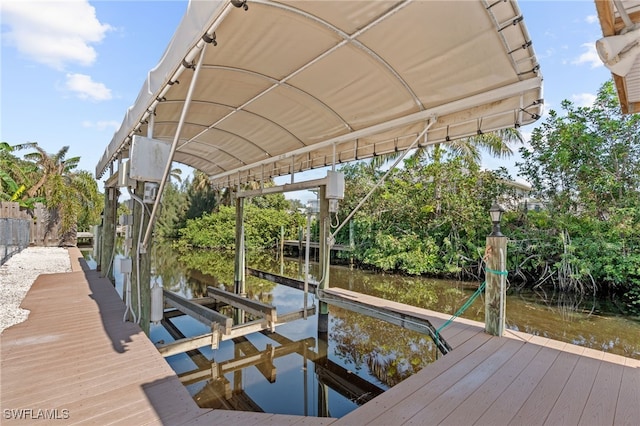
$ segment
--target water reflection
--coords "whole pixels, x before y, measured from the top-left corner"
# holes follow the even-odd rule
[[[201,407],[265,411],[276,413],[341,417],[435,360],[436,347],[428,337],[344,309],[332,308],[328,334],[318,335],[316,316],[278,326],[276,334],[266,331],[222,342],[216,351],[207,347],[166,358]],[[177,255],[165,247],[154,252],[153,269],[165,288],[191,298],[207,296],[207,285],[233,291],[233,253],[192,251]],[[247,275],[246,287],[249,298],[277,306],[278,315],[300,310],[304,303],[302,292]],[[151,339],[167,343],[185,336],[204,334],[210,331],[202,324],[183,316],[164,321],[164,326],[151,327]],[[300,277],[303,265],[296,259],[275,262],[269,253],[252,253],[247,256],[247,266],[295,277]],[[308,295],[308,307],[318,303]],[[162,260],[163,256],[172,256],[171,260]]]
[[[329,332],[323,336],[317,334],[317,320],[315,316],[278,326],[277,333],[263,332],[221,343],[217,351],[207,347],[188,353],[172,356],[167,359],[201,407],[262,410],[274,413],[341,417],[379,393],[398,383],[436,359],[436,350],[430,338],[366,316],[332,306],[330,310]],[[569,298],[540,292],[510,292],[507,301],[507,324],[509,328],[640,359],[640,322],[607,313],[607,306],[598,300]],[[453,314],[480,284],[379,274],[336,266],[331,269],[331,285],[429,309]],[[152,269],[165,288],[190,298],[206,296],[206,286],[213,286],[233,291],[233,254],[216,251],[193,251],[177,254],[168,245],[155,245]],[[302,292],[247,275],[246,289],[250,298],[275,305],[279,314],[299,310],[304,304]],[[301,279],[303,266],[301,259],[275,260],[270,253],[248,253],[246,266]],[[187,317],[172,318],[173,327],[186,337],[211,332],[204,325]],[[180,336],[161,326],[153,326],[151,334],[153,341],[171,342]],[[462,316],[479,321],[484,321],[484,301],[480,298]],[[319,276],[316,265],[312,265],[311,276]],[[308,296],[309,307],[315,303],[313,296]]]

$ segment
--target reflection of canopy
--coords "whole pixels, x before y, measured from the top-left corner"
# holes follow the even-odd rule
[[[238,7],[243,1],[192,1],[160,63],[149,74],[145,84],[97,166],[96,175],[101,176],[111,161],[127,157],[132,135],[146,132],[150,113],[155,109],[153,138],[173,142],[192,77],[197,76],[192,99],[178,138],[174,160],[199,169],[211,176],[213,183],[225,185],[282,175],[339,162],[365,158],[407,148],[432,116],[438,119],[426,135],[431,143],[534,122],[541,112],[541,77],[530,39],[515,1],[248,1],[248,10]],[[199,60],[201,51],[205,53],[199,72],[191,69]]]
[[[640,31],[640,0],[622,0],[618,2],[611,0],[596,0],[596,7],[604,38],[628,33],[635,25],[636,31]],[[621,107],[623,113],[640,113],[640,48],[636,47],[633,52],[629,51],[629,54],[633,54],[635,58],[630,69],[626,75],[620,75],[612,74],[615,82]],[[615,5],[617,2],[620,8]],[[640,43],[640,40],[635,42]]]

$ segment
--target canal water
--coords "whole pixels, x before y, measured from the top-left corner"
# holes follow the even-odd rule
[[[166,358],[200,407],[263,411],[272,413],[340,417],[405,379],[441,356],[428,336],[400,328],[382,321],[331,306],[328,333],[318,335],[316,315],[276,327],[276,333],[256,333],[230,341],[224,341],[216,351],[208,347]],[[510,289],[506,304],[508,328],[626,356],[640,359],[640,320],[620,316],[610,312],[608,304],[593,298],[559,298],[551,293],[517,292]],[[446,313],[453,314],[482,283],[439,280],[375,273],[342,266],[331,266],[330,285]],[[206,296],[206,286],[213,286],[233,291],[233,254],[216,251],[190,251],[182,256],[166,245],[158,245],[153,252],[152,278],[166,289],[190,298]],[[279,315],[303,309],[303,292],[253,277],[247,276],[248,297],[275,305]],[[247,253],[247,267],[301,279],[303,267],[301,258],[275,258],[271,252]],[[186,337],[210,332],[206,326],[188,317],[180,316],[171,319],[173,325]],[[461,317],[484,322],[484,301],[479,297]],[[175,339],[163,325],[155,325],[150,329],[153,342],[168,343]],[[116,263],[116,285],[120,292],[123,282]],[[311,267],[312,280],[318,275],[317,264]],[[308,295],[308,306],[318,305],[313,296]]]

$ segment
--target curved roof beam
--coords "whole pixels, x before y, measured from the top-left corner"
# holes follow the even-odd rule
[[[243,165],[247,165],[244,161],[225,150],[216,145],[211,144],[197,141],[192,141],[196,144],[204,145],[205,146],[209,148],[214,148],[214,149],[219,151],[236,160]],[[182,154],[187,155],[192,155],[196,158],[197,156],[185,151],[180,151]],[[222,169],[224,169],[217,164],[216,162],[215,165]],[[207,160],[201,157],[198,157],[203,159],[209,162],[212,162],[209,160]]]
[[[218,69],[248,74],[268,81],[274,85],[275,85],[294,90],[312,100],[323,107],[327,111],[336,117],[346,127],[350,130],[352,130],[347,121],[336,111],[330,107],[324,102],[307,92],[297,87],[287,83],[286,82],[282,83],[278,80],[265,74],[260,73],[253,71],[240,68],[226,66],[212,65],[205,65],[204,69]],[[272,90],[270,87],[268,90]],[[247,111],[244,108],[243,111]]]
[[[255,143],[239,135],[229,131],[217,128],[215,130],[229,134],[236,137],[249,144],[261,151],[269,157],[273,156],[269,152]],[[185,124],[195,127],[203,127],[210,131],[209,126],[203,125],[202,124],[185,121]],[[194,137],[182,143],[182,145],[178,145],[178,149],[183,147],[189,143],[193,141],[197,142]],[[156,124],[169,124],[174,123],[171,121],[157,121]],[[203,133],[202,131],[199,135]]]
[[[259,118],[279,128],[288,134],[303,147],[307,145],[306,144],[285,127],[274,121],[261,115],[255,113],[247,110],[243,110],[242,112],[246,113]],[[191,104],[213,105],[222,107],[231,110],[236,109],[233,106],[216,102],[199,100],[192,100]],[[167,104],[176,103],[180,104],[184,100],[168,100],[163,102],[163,104]],[[189,143],[189,140],[185,140],[183,144],[178,147],[179,148]]]
[[[245,109],[246,106],[273,89],[279,86],[297,91],[321,106],[337,118],[349,131],[353,130],[346,120],[340,114],[318,98],[303,90],[284,81],[291,77],[287,77],[280,81],[264,74],[240,68],[226,66],[212,65],[203,65],[203,69],[217,69],[248,74],[271,82],[272,86],[267,89],[242,105],[237,107],[221,104],[217,104],[232,109],[229,113],[212,124],[207,128],[211,129],[218,125],[239,110],[249,113],[275,124],[292,135],[295,139],[299,141],[302,146],[306,146],[306,144],[292,133],[282,126],[265,117],[249,111]],[[184,145],[189,143],[203,134],[208,130],[205,130],[188,140]],[[210,102],[211,105],[216,103]],[[175,100],[175,101],[180,102],[180,100]]]
[[[286,87],[291,87],[293,86],[284,84],[299,73],[346,43],[345,40],[322,54],[300,68],[296,70],[281,80],[277,80],[269,78],[273,83],[271,86],[256,95],[241,105],[235,108],[226,115],[216,121],[200,133],[196,135],[188,141],[190,143],[191,141],[217,126],[232,115],[241,110],[246,112],[246,107],[270,92],[276,88],[281,86]],[[340,118],[348,131],[353,131],[350,125]],[[336,116],[340,117],[336,112],[332,110]]]
[[[337,45],[341,46],[347,41],[362,50],[379,63],[399,81],[412,98],[420,110],[424,110],[424,107],[416,94],[407,83],[392,66],[367,46],[357,40],[359,36],[402,9],[414,0],[406,0],[398,4],[376,19],[361,29],[352,34],[348,34],[326,21],[316,16],[300,10],[291,7],[285,4],[262,0],[251,0],[251,2],[284,10],[297,14],[313,21],[336,33],[343,38],[343,42]],[[335,50],[332,48],[329,52]]]
[[[228,171],[222,167],[217,163],[211,163],[210,159],[209,159],[195,154],[183,152],[178,153],[182,155],[191,157],[196,158],[214,166],[224,172]],[[185,165],[189,166],[186,164],[185,164]]]

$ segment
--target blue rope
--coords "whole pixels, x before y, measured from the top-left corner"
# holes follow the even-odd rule
[[[508,275],[508,271],[499,271],[491,269],[487,267],[485,267],[485,271],[493,274],[500,275],[504,275],[504,276]]]
[[[484,281],[465,303],[453,314],[451,318],[438,328],[435,333],[436,344],[439,344],[439,337],[441,330],[450,324],[456,318],[463,314],[472,304],[475,300],[484,290],[486,286],[486,281]],[[508,271],[499,271],[495,270],[485,267],[485,272],[500,275],[506,276],[508,273]]]

